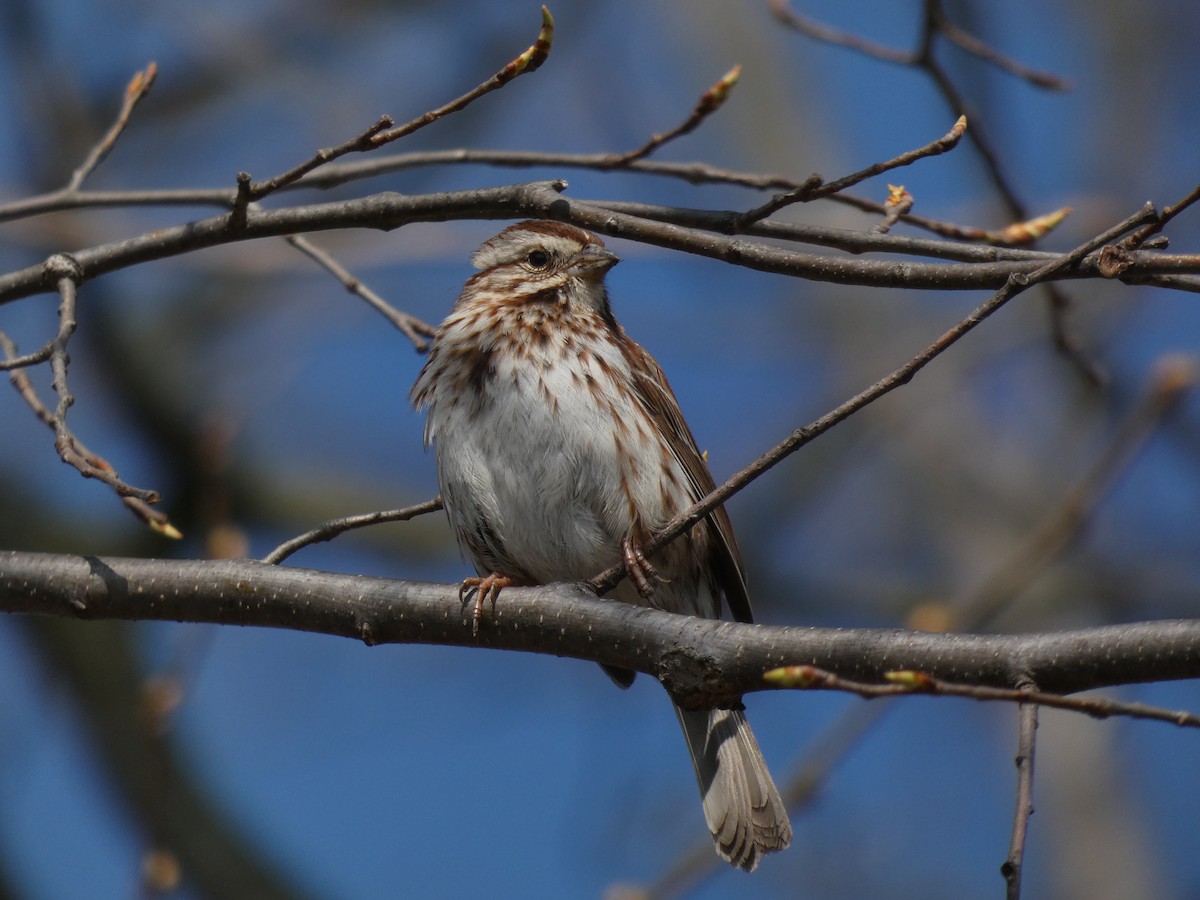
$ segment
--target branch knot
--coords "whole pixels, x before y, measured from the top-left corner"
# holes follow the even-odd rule
[[[53,255],[46,259],[44,266],[46,273],[54,278],[56,282],[65,278],[77,284],[83,281],[85,276],[83,266],[75,257],[68,253],[62,252]]]

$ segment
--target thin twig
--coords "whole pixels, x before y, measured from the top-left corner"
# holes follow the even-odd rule
[[[68,385],[68,374],[70,359],[68,344],[76,328],[76,309],[77,291],[74,273],[67,271],[58,279],[57,286],[60,295],[59,328],[54,340],[49,360],[53,375],[52,386],[57,398],[56,406],[47,423],[55,431],[55,447],[63,461],[77,469],[84,477],[97,479],[109,485],[121,497],[132,497],[147,503],[156,503],[160,497],[157,491],[137,488],[122,481],[107,461],[86,452],[67,425],[67,412],[75,402]],[[66,269],[72,268],[68,257],[52,259],[50,265]]]
[[[764,220],[745,229],[741,234],[834,248],[856,254],[865,253],[900,254],[969,262],[994,262],[1000,260],[1014,260],[1044,262],[1058,257],[1057,253],[1013,247],[997,244],[982,247],[978,241],[958,241],[887,235],[878,235],[874,232],[770,220]],[[629,201],[587,200],[589,205],[627,214],[634,217],[725,234],[731,233],[738,214],[734,212],[664,206]],[[872,203],[873,210],[887,216],[887,208],[884,204]]]
[[[511,168],[546,167],[606,171],[613,154],[583,154],[518,151],[455,149],[417,152],[328,165],[281,189],[324,189],[409,168],[451,165],[486,165]],[[207,206],[228,209],[238,202],[238,188],[168,190],[51,192],[0,205],[0,223],[69,209],[144,206]],[[750,173],[727,169],[700,162],[683,163],[636,160],[621,167],[621,171],[682,180],[690,184],[728,184],[758,190],[792,190],[806,183],[781,175]],[[956,224],[909,213],[902,218],[905,223],[947,238],[1015,247],[1042,236],[1070,211],[1066,209],[994,230]],[[886,208],[877,201],[844,193],[821,198],[846,205],[873,215],[886,215]]]
[[[423,353],[429,348],[427,339],[436,334],[436,328],[412,315],[395,308],[352,274],[330,254],[302,235],[290,235],[286,237],[288,243],[306,255],[333,275],[348,291],[364,300],[390,322],[407,337],[419,353]]]
[[[63,457],[64,461],[78,469],[77,460],[83,461],[88,467],[88,472],[79,471],[87,477],[94,477],[113,487],[124,505],[149,527],[169,538],[176,539],[183,537],[165,514],[152,508],[148,503],[157,502],[158,496],[156,492],[137,493],[135,489],[121,482],[112,466],[102,457],[89,450],[80,440],[68,431],[69,436],[70,457]],[[36,417],[57,434],[58,430],[54,415],[42,401],[24,369],[13,368],[9,374],[10,382]],[[7,335],[0,331],[0,350],[9,363],[17,356],[17,348]]]
[[[523,151],[476,150],[459,149],[410,153],[331,165],[303,179],[296,187],[328,188],[356,180],[416,167],[447,165],[486,165],[515,168],[548,167],[606,171],[611,154],[582,154]],[[642,159],[623,165],[621,171],[682,180],[690,184],[728,184],[759,190],[796,190],[818,176],[801,181],[788,176],[745,172],[718,167],[704,162],[667,162]],[[994,231],[950,223],[910,214],[902,217],[906,223],[939,235],[967,241],[983,241],[1003,246],[1020,245],[1043,235],[1069,213],[1068,209],[1029,220],[1030,231],[1024,231],[1020,222]],[[886,214],[883,204],[843,192],[821,198],[851,206],[871,214]],[[4,220],[10,207],[0,207],[0,221]],[[27,210],[32,201],[20,201]],[[170,196],[163,196],[160,202],[169,202]],[[229,202],[222,196],[217,205]],[[202,200],[210,202],[207,195]]]
[[[154,82],[157,71],[157,65],[152,61],[142,70],[136,72],[125,89],[122,105],[116,119],[104,136],[91,150],[85,159],[73,173],[65,189],[67,193],[76,192],[85,180],[107,156],[127,126],[134,109],[149,92]]]
[[[904,65],[913,65],[915,61],[914,55],[910,52],[900,50],[865,39],[857,35],[830,27],[794,12],[786,0],[771,0],[770,7],[772,14],[782,23],[814,39],[825,43],[846,47],[868,56],[889,62]]]
[[[738,221],[738,227],[743,228],[768,216],[789,205],[833,195],[866,179],[900,167],[909,165],[921,159],[942,154],[956,147],[967,128],[967,116],[960,116],[946,134],[924,146],[900,154],[892,159],[878,163],[834,181],[826,183],[814,175],[797,188],[775,196],[768,202],[743,214]]]
[[[1031,702],[1022,702],[1018,708],[1018,751],[1015,760],[1017,771],[1016,800],[1008,855],[1001,867],[1001,872],[1006,884],[1006,900],[1020,900],[1023,866],[1023,857],[1030,818],[1034,811],[1033,802],[1033,789],[1036,735],[1038,724],[1038,705]]]
[[[535,71],[546,61],[552,47],[554,32],[554,21],[547,7],[543,5],[541,29],[534,43],[490,78],[465,94],[400,126],[395,126],[391,118],[386,115],[358,135],[338,146],[321,150],[305,161],[287,171],[269,179],[251,184],[248,190],[248,201],[256,202],[282,187],[295,182],[310,172],[348,153],[370,151],[404,137],[451,114],[461,110],[480,97],[500,88],[521,75]]]
[[[938,28],[941,34],[964,50],[1009,74],[1040,88],[1056,91],[1066,91],[1071,89],[1070,82],[1055,74],[1030,68],[1002,54],[978,38],[962,29],[949,19],[942,8],[938,7],[935,11]]]
[[[763,677],[771,685],[779,689],[828,690],[847,692],[870,699],[921,694],[958,697],[980,701],[1040,705],[1082,714],[1098,719],[1118,717],[1162,722],[1184,728],[1200,728],[1200,714],[1093,696],[1070,696],[1033,689],[1027,686],[1008,687],[963,683],[937,678],[919,670],[900,670],[884,673],[885,682],[870,682],[846,678],[812,665],[805,664],[780,667],[766,672]]]
[[[374,143],[379,146],[406,136],[447,115],[461,110],[478,98],[507,84],[519,76],[534,72],[546,61],[552,49],[555,26],[553,16],[544,4],[541,8],[542,21],[539,33],[534,43],[521,54],[507,64],[490,79],[462,96],[405,124],[376,136]]]
[[[49,359],[58,337],[52,337],[39,349],[30,353],[22,355],[16,355],[16,346],[6,334],[0,331],[0,344],[8,351],[3,359],[0,359],[0,371],[7,371],[34,366],[42,363]]]
[[[1050,319],[1052,340],[1057,350],[1074,365],[1077,372],[1093,387],[1102,387],[1107,381],[1105,374],[1073,332],[1068,321],[1071,302],[1066,291],[1057,285],[1045,285],[1045,291]],[[925,22],[924,37],[918,65],[927,72],[950,109],[955,112],[973,115],[967,102],[933,52],[933,40],[947,19],[940,0],[925,0]],[[997,153],[983,128],[974,128],[969,137],[981,157],[990,178],[1013,218],[1019,221],[1029,220],[1029,213],[1004,170]]]
[[[1047,299],[1052,343],[1057,351],[1074,366],[1075,371],[1091,388],[1103,388],[1108,382],[1108,375],[1105,369],[1087,350],[1083,342],[1070,326],[1068,315],[1072,305],[1069,295],[1060,285],[1050,284],[1043,286]]]
[[[939,33],[940,0],[925,0],[924,26],[918,50],[913,65],[926,72],[941,95],[947,107],[953,114],[966,115],[976,122],[968,137],[981,156],[990,178],[1014,219],[1022,220],[1028,218],[1028,213],[1001,165],[999,155],[993,147],[983,125],[983,118],[974,111],[933,52],[936,37]]]
[[[460,148],[444,150],[425,151],[337,163],[306,177],[297,187],[330,188],[356,180],[416,167],[451,165],[487,165],[516,168],[544,167],[551,168],[573,168],[608,171],[614,155],[610,153],[560,153],[540,151],[487,150]],[[620,171],[674,178],[693,184],[727,184],[762,190],[784,190],[797,187],[802,183],[791,177],[775,174],[749,173],[716,166],[703,162],[673,162],[639,159],[622,166]],[[9,207],[0,207],[1,219]]]
[[[290,169],[271,178],[252,183],[249,173],[239,173],[237,178],[238,192],[234,207],[234,212],[262,199],[277,190],[297,181],[309,172],[333,160],[352,152],[364,152],[372,150],[377,146],[372,139],[394,125],[393,119],[385,115],[358,134],[336,146],[318,150],[313,156]]]
[[[1175,203],[1164,207],[1156,221],[1140,228],[1124,240],[1121,244],[1122,250],[1135,250],[1142,246],[1153,235],[1158,233],[1175,217],[1200,200],[1200,183],[1187,194]]]
[[[90,464],[83,460],[73,460],[67,456],[73,452],[73,439],[66,425],[67,410],[75,401],[68,388],[67,375],[70,359],[68,351],[68,344],[77,326],[76,315],[76,305],[77,293],[75,281],[67,274],[56,282],[60,297],[58,332],[51,343],[50,363],[53,374],[52,386],[57,396],[57,405],[50,422],[56,433],[56,448],[64,459],[77,467],[86,477],[92,474]]]
[[[1027,275],[1011,276],[1003,287],[909,362],[807,426],[798,429],[750,465],[731,476],[728,480],[688,509],[678,514],[643,547],[647,556],[701,520],[710,512],[797,450],[864,407],[910,380],[930,362],[1015,296],[1062,270],[1074,265],[1096,249],[1113,241],[1156,215],[1152,205],[1147,205],[1122,222]],[[624,564],[620,562],[594,577],[590,583],[601,593],[611,589],[625,574]]]
[[[668,142],[691,132],[722,106],[740,77],[741,65],[736,65],[703,94],[687,119],[676,127],[660,134],[655,134],[642,146],[626,153],[613,155],[609,168],[617,168],[626,166],[638,159],[644,158]]]
[[[872,165],[864,169],[824,185],[816,192],[816,196],[830,196],[869,178],[897,168],[909,165],[919,160],[943,154],[955,148],[968,129],[968,121],[966,115],[960,115],[951,128],[946,134],[924,146],[902,153],[892,159]]]
[[[436,511],[443,508],[442,498],[440,496],[405,508],[341,517],[325,521],[311,530],[295,537],[279,545],[261,560],[268,564],[278,564],[304,547],[317,543],[330,540],[350,530],[388,522],[406,521],[420,515]]]

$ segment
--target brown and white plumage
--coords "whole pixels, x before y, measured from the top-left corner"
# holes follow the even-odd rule
[[[722,599],[736,619],[750,622],[751,614],[742,563],[728,516],[721,507],[639,567],[639,543],[715,486],[666,378],[654,359],[626,335],[610,310],[603,277],[618,260],[596,236],[568,224],[534,220],[512,226],[483,244],[472,259],[476,269],[438,333],[411,395],[416,407],[427,409],[426,441],[435,447],[442,494],[452,528],[487,590],[509,583],[538,584],[587,579],[632,553],[637,571],[610,594],[617,599],[710,618],[720,617]],[[706,818],[720,856],[751,871],[764,853],[786,847],[792,835],[786,812],[748,724],[740,710],[677,711],[700,784]],[[617,683],[630,684],[634,673],[610,671]]]

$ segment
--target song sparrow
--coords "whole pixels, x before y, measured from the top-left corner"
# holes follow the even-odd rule
[[[551,221],[528,221],[509,227],[483,244],[471,259],[476,268],[437,334],[411,394],[415,407],[428,410],[424,440],[434,444],[444,505],[461,548],[480,575],[463,583],[476,593],[477,612],[504,587],[584,580],[624,558],[632,575],[609,594],[620,600],[703,617],[719,618],[722,597],[737,620],[750,621],[751,615],[741,560],[728,517],[722,507],[647,561],[640,548],[646,537],[715,486],[661,368],[648,353],[628,337],[611,312],[603,277],[619,261],[596,236],[576,227]],[[745,870],[754,870],[762,854],[787,847],[792,833],[785,809],[743,713],[735,710],[687,711],[676,708],[700,784],[705,816],[720,856]],[[635,673],[615,669],[609,673],[620,685],[629,686]]]

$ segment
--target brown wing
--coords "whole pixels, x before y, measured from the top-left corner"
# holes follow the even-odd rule
[[[652,416],[662,425],[669,447],[686,472],[698,500],[715,489],[715,484],[665,375],[651,355],[622,333],[619,341],[635,379],[635,387]],[[752,616],[742,560],[728,515],[723,506],[713,510],[703,522],[709,530],[711,559],[720,589],[723,593],[731,614],[737,621],[752,622]]]

